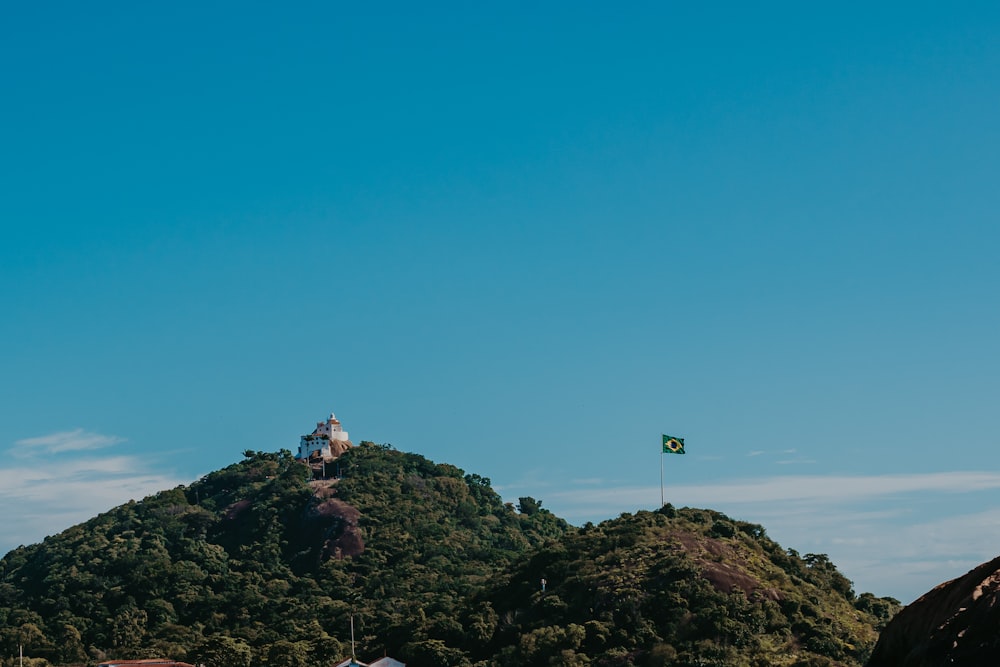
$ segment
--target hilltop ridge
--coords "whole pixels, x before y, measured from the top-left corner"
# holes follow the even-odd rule
[[[353,613],[360,654],[397,656],[411,666],[646,665],[691,664],[706,658],[716,665],[861,665],[879,629],[899,605],[894,600],[854,594],[850,584],[822,554],[801,556],[770,541],[762,527],[733,520],[715,511],[669,507],[574,528],[527,496],[515,507],[502,501],[488,478],[385,446],[364,441],[340,454],[340,478],[312,482],[311,471],[288,452],[244,452],[244,459],[193,483],[123,505],[37,544],[13,550],[0,561],[0,645],[8,651],[23,642],[29,655],[62,664],[158,654],[197,663],[222,643],[253,656],[254,664],[294,667],[336,662],[344,657]]]

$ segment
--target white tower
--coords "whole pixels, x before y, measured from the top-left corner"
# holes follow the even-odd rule
[[[311,434],[301,436],[298,455],[298,459],[307,459],[314,453],[318,452],[323,458],[328,460],[336,458],[348,448],[352,446],[347,432],[343,430],[342,425],[333,412],[325,422],[318,422],[316,427]]]

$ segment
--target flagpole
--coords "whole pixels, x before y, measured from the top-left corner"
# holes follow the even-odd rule
[[[661,509],[664,505],[664,493],[663,454],[663,448],[661,445],[660,460],[660,479],[661,501]]]
[[[664,455],[668,453],[673,454],[684,454],[684,439],[679,437],[662,434],[662,441],[660,463],[661,508],[665,506],[664,491],[664,466],[663,461]]]

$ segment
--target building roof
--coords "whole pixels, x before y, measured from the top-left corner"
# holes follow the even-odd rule
[[[406,664],[387,656],[386,656],[370,663],[369,667],[405,667]]]
[[[364,663],[354,659],[347,659],[332,667],[405,667],[405,664],[389,656],[385,656],[370,663]]]
[[[97,667],[194,667],[194,665],[169,659],[158,659],[116,660],[110,660],[99,663]]]

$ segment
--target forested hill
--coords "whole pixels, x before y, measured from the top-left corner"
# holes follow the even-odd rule
[[[349,653],[350,617],[354,615],[359,658],[393,655],[412,667],[568,665],[859,665],[867,655],[879,629],[899,605],[894,600],[854,595],[849,583],[824,556],[785,551],[765,536],[763,528],[705,510],[662,508],[575,529],[526,496],[516,508],[504,504],[485,478],[385,446],[363,443],[339,458],[340,479],[317,481],[288,453],[245,452],[245,459],[191,484],[128,503],[37,544],[9,552],[0,563],[0,653],[8,663],[23,643],[28,663],[83,664],[110,658],[172,657],[213,667],[300,667],[335,664]]]

